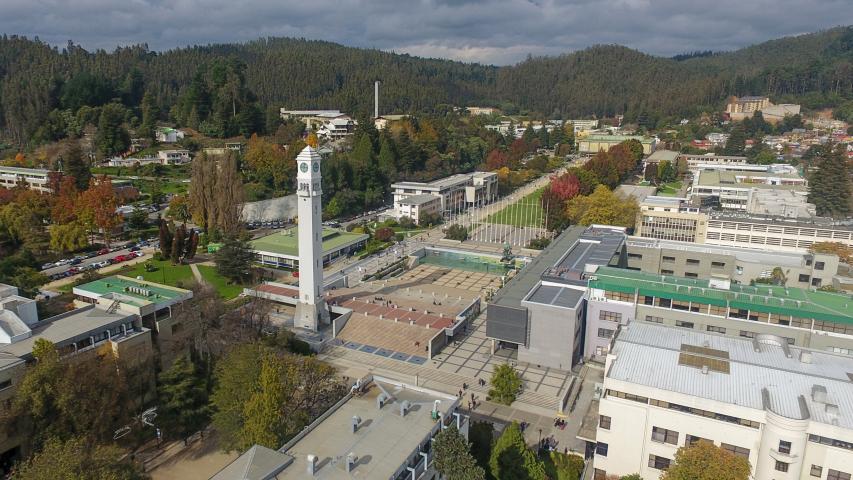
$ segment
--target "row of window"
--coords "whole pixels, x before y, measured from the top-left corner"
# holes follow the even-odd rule
[[[718,413],[681,405],[664,401],[640,396],[624,392],[608,389],[605,396],[611,396],[642,403],[648,404],[662,408],[674,410],[686,413],[745,426],[756,429],[760,426],[759,422]]]
[[[770,225],[752,224],[742,224],[730,222],[724,222],[716,220],[711,220],[707,223],[709,228],[716,228],[732,230],[738,230],[767,233],[779,233],[788,235],[805,236],[815,236],[827,238],[849,239],[853,239],[853,232],[849,231],[825,230],[807,228],[789,227],[782,227]]]
[[[603,310],[599,312],[599,320],[602,320],[616,322],[621,322],[622,317],[622,313],[616,312],[612,312]]]

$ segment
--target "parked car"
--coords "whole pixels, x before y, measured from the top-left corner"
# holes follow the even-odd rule
[[[100,255],[105,255],[111,252],[109,248],[102,248],[97,252],[99,256]]]
[[[130,252],[135,252],[140,250],[142,249],[138,246],[134,246],[129,249]]]
[[[78,257],[77,257],[72,260],[71,260],[70,264],[73,265],[77,265],[81,263],[82,261],[82,259]]]
[[[54,264],[52,263],[47,263],[43,265],[42,264],[41,270],[46,270],[54,267]]]

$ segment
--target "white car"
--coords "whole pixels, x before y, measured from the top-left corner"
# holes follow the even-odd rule
[[[41,270],[46,270],[54,267],[55,265],[52,263],[45,263],[41,268]]]

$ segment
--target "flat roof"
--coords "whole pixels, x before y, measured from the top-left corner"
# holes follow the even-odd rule
[[[469,181],[474,177],[470,174],[456,174],[429,182],[419,182],[405,181],[397,182],[391,185],[391,188],[403,188],[407,187],[422,188],[436,188],[440,189],[452,186]]]
[[[319,468],[315,474],[317,478],[341,480],[355,478],[384,479],[393,478],[399,469],[438,426],[437,421],[432,419],[431,414],[435,400],[439,401],[438,410],[446,417],[458,401],[455,397],[374,377],[364,394],[351,397],[300,439],[291,445],[283,447],[280,451],[292,457],[294,461],[278,474],[277,479],[305,479],[307,474],[307,455],[316,455]],[[358,457],[355,469],[351,472],[346,472],[346,456],[351,453]],[[377,399],[383,392],[392,399],[379,410]],[[405,416],[401,416],[401,403],[408,400],[412,407]],[[360,428],[352,433],[353,416],[361,418]]]
[[[624,228],[603,226],[590,226],[582,233],[577,242],[568,249],[563,257],[550,268],[543,273],[543,279],[563,281],[572,284],[586,286],[586,279],[585,275],[588,265],[605,266],[610,264],[614,257],[620,250],[625,240],[626,236]]]
[[[829,218],[816,217],[812,218],[789,218],[780,216],[747,214],[739,213],[713,211],[709,213],[709,220],[727,221],[745,223],[765,225],[772,224],[773,226],[786,227],[798,227],[847,231],[853,230],[853,220],[837,220]],[[832,239],[827,239],[827,241],[832,241]]]
[[[639,135],[614,135],[596,134],[592,134],[585,137],[577,139],[580,141],[596,141],[619,142],[635,139],[643,143],[652,143],[652,138]]]
[[[736,173],[731,171],[721,170],[700,170],[697,185],[704,187],[708,186],[713,187],[717,186],[723,187],[749,189],[753,188],[764,189],[795,190],[804,190],[807,188],[804,184],[788,185],[774,185],[763,183],[755,183],[745,182],[737,177],[754,178],[773,178],[803,180],[799,175],[782,173],[764,173],[752,174],[748,172],[744,172]]]
[[[192,292],[188,290],[136,279],[119,275],[115,275],[99,279],[73,288],[73,293],[83,295],[87,293],[92,293],[100,297],[105,296],[111,296],[125,303],[137,306],[167,302],[184,298],[190,296]]]
[[[5,172],[17,173],[24,174],[28,174],[47,175],[50,171],[46,169],[26,168],[21,167],[5,166],[0,165],[0,171]]]
[[[646,161],[650,162],[654,162],[669,161],[673,163],[676,161],[679,155],[679,152],[668,150],[657,150],[647,157]]]
[[[288,229],[258,238],[250,242],[253,250],[266,252],[288,256],[295,258],[299,256],[298,249],[298,227],[294,227]],[[370,235],[347,232],[343,230],[327,228],[323,228],[323,254],[325,255],[360,241],[364,241],[368,239]]]
[[[402,204],[415,205],[420,205],[441,200],[441,197],[433,195],[427,194],[420,194],[402,198],[398,203]]]
[[[853,299],[850,295],[808,290],[790,287],[763,285],[756,286],[733,284],[727,289],[711,287],[709,280],[697,279],[655,274],[632,270],[608,267],[600,267],[590,278],[589,284],[590,288],[627,293],[637,292],[641,295],[668,298],[683,301],[687,301],[756,311],[849,324],[853,324]]]
[[[802,267],[805,253],[772,251],[761,251],[751,248],[731,246],[720,246],[705,244],[698,244],[691,242],[683,242],[671,240],[664,240],[641,237],[628,237],[626,244],[630,247],[661,249],[668,249],[717,255],[731,255],[743,261],[777,266]]]
[[[30,326],[32,333],[30,337],[11,344],[0,344],[0,353],[8,354],[23,358],[31,355],[34,342],[40,338],[48,340],[55,344],[61,344],[89,337],[92,332],[97,332],[133,320],[136,315],[119,312],[109,313],[105,310],[94,306],[86,306],[39,322]]]
[[[575,288],[571,288],[567,286],[558,286],[541,284],[534,289],[534,291],[523,301],[567,308],[575,308],[584,295],[586,291]]]
[[[769,410],[788,418],[805,419],[849,429],[853,427],[853,384],[848,376],[853,370],[853,358],[820,351],[790,346],[782,339],[771,335],[748,339],[640,322],[632,322],[621,328],[611,352],[616,357],[606,375],[607,379],[623,381],[663,390],[758,410]],[[705,374],[700,367],[678,363],[682,353],[689,351],[697,357],[728,362],[728,373],[711,369]],[[826,401],[816,401],[811,394],[816,386],[824,387],[827,395]],[[826,404],[838,405],[838,415],[827,412]],[[722,352],[726,359],[705,348]],[[804,362],[803,352],[811,358]]]

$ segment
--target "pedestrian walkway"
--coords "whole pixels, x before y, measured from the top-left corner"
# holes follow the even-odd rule
[[[196,264],[189,264],[190,268],[192,272],[196,282],[200,285],[205,284],[207,283],[202,275],[199,270]]]

